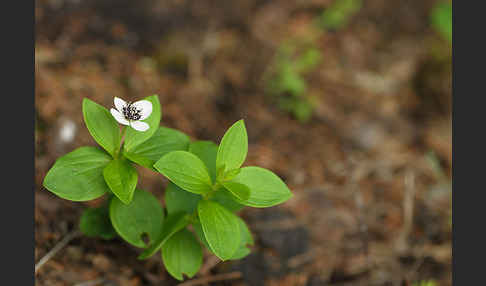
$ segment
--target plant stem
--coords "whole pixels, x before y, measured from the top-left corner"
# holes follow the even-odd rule
[[[121,132],[121,144],[122,142],[123,143],[126,132],[128,126],[123,126]],[[119,146],[121,147],[122,144]]]
[[[196,209],[193,213],[189,215],[189,220],[191,224],[192,222],[192,224],[196,222],[198,222],[197,215],[198,217],[197,209],[196,207]]]
[[[218,180],[212,187],[213,192],[216,191],[220,188],[221,184]]]
[[[121,155],[121,150],[123,145],[126,132],[128,126],[123,126],[121,132],[121,138],[120,145],[116,153],[116,155],[117,157],[120,153]]]
[[[218,191],[221,186],[221,183],[218,181],[217,181],[211,186],[212,190],[207,193],[200,194],[202,195],[204,199],[209,199],[213,196],[216,191]]]

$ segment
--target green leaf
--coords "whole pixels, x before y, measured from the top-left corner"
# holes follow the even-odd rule
[[[305,52],[295,63],[295,70],[300,73],[304,73],[308,72],[313,68],[320,62],[321,58],[321,52],[319,49],[315,48],[308,48]]]
[[[181,281],[183,280],[183,273],[192,278],[199,270],[202,264],[202,260],[203,256],[201,246],[191,232],[185,229],[183,229],[172,236],[162,247],[162,257],[164,265],[167,270],[172,276]]]
[[[160,126],[154,134],[149,139],[133,148],[129,151],[124,150],[124,156],[130,160],[138,164],[148,168],[154,171],[156,171],[153,166],[157,160],[158,160],[164,155],[172,151],[181,150],[188,150],[190,139],[186,134],[171,128]]]
[[[107,184],[111,190],[123,203],[128,204],[132,201],[133,196],[137,183],[138,179],[138,175],[135,169],[130,162],[123,158],[117,158],[112,161],[104,168],[103,173],[104,178]]]
[[[211,176],[213,183],[216,179],[217,174],[216,167],[216,159],[218,147],[214,142],[208,141],[195,141],[190,144],[189,151],[199,157],[205,164]],[[219,203],[230,211],[235,212],[241,210],[244,206],[234,200],[230,192],[223,188],[220,188],[210,199]],[[229,177],[233,175],[239,173],[239,169],[227,171],[225,176]]]
[[[193,141],[189,147],[189,151],[197,156],[203,161],[207,168],[211,177],[213,183],[216,181],[216,158],[218,150],[218,146],[214,142],[208,141]]]
[[[138,259],[146,259],[150,257],[156,253],[172,235],[181,230],[187,226],[189,222],[189,216],[183,212],[179,212],[169,215],[166,219],[162,227],[162,231],[158,235],[156,240],[152,242],[146,250],[139,255]]]
[[[152,104],[152,112],[149,117],[142,121],[147,123],[149,125],[149,129],[143,132],[137,131],[130,127],[127,129],[125,137],[124,150],[128,151],[132,151],[133,148],[147,140],[152,137],[152,135],[159,129],[162,114],[161,109],[160,103],[157,95],[152,95],[141,100],[149,100]]]
[[[248,149],[248,139],[246,130],[245,125],[243,119],[233,124],[225,133],[218,148],[217,156],[216,161],[216,170],[225,165],[225,170],[231,170],[239,168],[242,165],[246,158]]]
[[[235,176],[239,174],[241,170],[239,167],[238,169],[234,169],[229,171],[224,174],[224,176],[223,180],[226,181],[232,180]]]
[[[239,246],[240,229],[238,220],[236,215],[226,209],[222,206],[215,202],[207,200],[200,200],[198,204],[198,213],[205,237],[210,247],[214,254],[224,261],[230,259],[235,253]]]
[[[224,180],[225,174],[228,172],[225,172],[225,167],[227,166],[223,165],[218,168],[217,167],[216,174],[216,181],[220,181]],[[230,173],[232,171],[231,169]],[[239,170],[238,168],[237,170]]]
[[[180,212],[185,212],[191,214],[196,210],[198,201],[202,198],[201,196],[193,193],[187,192],[171,182],[170,181],[165,191],[165,203],[167,211],[169,215],[173,213]]]
[[[249,248],[245,247],[240,247],[235,253],[231,259],[229,260],[237,260],[241,259],[245,257],[251,253],[251,250]]]
[[[289,68],[282,71],[282,84],[282,91],[280,92],[288,92],[294,96],[297,97],[297,96],[301,96],[305,92],[307,88],[307,84],[304,78],[296,72],[293,68]]]
[[[54,165],[48,172],[43,181],[43,186],[53,193],[62,198],[73,201],[86,201],[95,199],[105,194],[109,189],[103,177],[103,170],[112,158],[102,150],[94,147],[81,147],[57,159]]]
[[[127,205],[121,202],[117,197],[113,197],[110,204],[110,218],[113,226],[118,234],[127,242],[137,247],[143,248],[147,247],[146,243],[141,239],[144,234],[148,235],[150,242],[156,239],[162,229],[162,224],[164,220],[164,214],[159,200],[149,192],[138,189],[136,189],[131,203]]]
[[[203,229],[201,224],[198,220],[197,222],[193,222],[192,225],[195,232],[200,241],[205,245],[208,250],[212,253],[211,249],[205,237]]]
[[[445,38],[450,42],[452,42],[452,29],[453,25],[452,20],[452,3],[445,3],[438,2],[433,9],[431,14],[431,18],[432,26]]]
[[[240,200],[245,200],[249,199],[250,195],[250,190],[246,185],[239,183],[231,181],[227,181],[229,182],[224,182],[221,184],[237,198]]]
[[[284,202],[293,196],[292,194],[284,182],[276,175],[272,172],[266,169],[258,167],[243,167],[238,175],[231,181],[245,185],[250,189],[250,197],[246,200],[238,200],[238,202],[244,205],[258,208],[263,207],[270,207]]]
[[[84,210],[80,220],[79,226],[82,233],[87,236],[92,237],[100,237],[108,240],[113,238],[117,235],[110,221],[108,207],[106,206],[96,208],[89,208]]]
[[[211,196],[210,200],[214,201],[225,207],[227,209],[233,212],[237,212],[243,208],[245,206],[236,201],[238,199],[237,198],[224,188],[220,188]]]
[[[211,191],[211,179],[207,169],[203,162],[195,155],[186,151],[172,151],[164,156],[154,164],[154,168],[165,176],[176,185],[187,191],[198,194],[205,193]]]
[[[239,222],[240,234],[240,240],[239,247],[235,253],[229,260],[235,260],[240,259],[246,256],[251,252],[247,245],[254,245],[254,241],[251,233],[246,224],[240,217],[236,216]],[[207,248],[211,252],[212,252],[210,247],[205,237],[204,232],[202,226],[200,222],[194,222],[192,225],[195,233],[199,239]]]
[[[254,245],[254,241],[252,235],[245,222],[239,217],[237,217],[239,222],[240,232],[240,242],[239,247],[235,253],[229,260],[235,260],[240,259],[246,256],[251,252],[247,245]],[[196,222],[192,224],[194,231],[201,242],[205,245],[208,250],[212,253],[209,245],[204,235],[204,232],[200,223],[201,222]]]
[[[320,20],[320,24],[323,28],[334,29],[338,29],[344,27],[349,21],[352,16],[361,9],[362,4],[362,0],[341,0],[337,1],[334,1],[331,6],[326,9],[321,16]]]
[[[91,100],[83,98],[82,109],[84,117],[84,120],[89,132],[98,144],[106,150],[113,157],[119,148],[121,139],[120,134],[120,129],[118,123],[107,109]]]
[[[245,222],[239,217],[237,217],[239,222],[240,232],[240,244],[238,249],[232,257],[231,260],[235,260],[240,259],[246,256],[251,252],[247,245],[254,245],[254,241],[252,235]]]

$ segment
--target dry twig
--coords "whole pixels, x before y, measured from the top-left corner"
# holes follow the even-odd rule
[[[64,247],[73,239],[80,235],[80,231],[76,229],[67,234],[64,238],[60,241],[45,255],[35,264],[35,273],[50,259],[60,250]]]
[[[407,242],[407,239],[412,229],[413,225],[413,214],[415,195],[416,191],[415,184],[415,175],[413,171],[408,171],[405,175],[405,191],[403,203],[403,210],[404,222],[403,227],[399,236],[397,240],[396,248],[399,253],[407,250],[409,246]]]
[[[180,286],[191,286],[200,285],[211,282],[222,281],[226,280],[237,279],[242,277],[242,273],[238,271],[234,271],[236,272],[233,272],[222,274],[212,276],[208,276],[200,278],[190,280],[186,282],[177,285]]]
[[[199,270],[200,275],[204,276],[209,273],[210,270],[222,261],[217,257],[218,256],[212,255],[206,260],[206,263],[201,267],[200,272]]]

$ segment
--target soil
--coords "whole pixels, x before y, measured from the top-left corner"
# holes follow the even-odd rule
[[[451,215],[452,146],[451,133],[451,77],[450,46],[430,27],[429,13],[436,1],[396,1],[368,0],[345,28],[320,34],[315,43],[323,54],[322,63],[306,77],[309,92],[317,98],[314,113],[308,122],[302,123],[283,111],[265,93],[264,76],[280,43],[288,38],[313,33],[313,19],[332,4],[332,0],[281,1],[273,0],[196,1],[184,0],[153,1],[107,0],[38,0],[35,9],[36,120],[35,259],[36,263],[69,233],[77,228],[82,210],[98,202],[74,203],[57,197],[42,187],[42,180],[56,158],[80,146],[96,144],[87,131],[82,118],[81,103],[85,96],[109,108],[115,95],[131,101],[157,93],[162,105],[162,124],[183,131],[194,139],[219,141],[227,127],[244,117],[249,137],[249,150],[246,165],[257,165],[272,170],[286,182],[294,194],[292,199],[279,206],[265,209],[245,208],[241,214],[248,223],[256,241],[252,254],[239,261],[219,262],[206,253],[203,268],[194,278],[213,278],[220,274],[238,272],[233,278],[214,282],[205,285],[408,285],[420,280],[434,280],[437,285],[452,285]],[[36,285],[128,285],[176,285],[180,283],[167,274],[158,255],[144,262],[135,258],[142,251],[118,239],[110,241],[79,236],[71,241],[35,274]],[[139,186],[161,198],[167,181],[140,167]]]

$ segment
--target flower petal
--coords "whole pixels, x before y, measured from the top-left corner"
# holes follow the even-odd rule
[[[130,126],[134,129],[138,131],[144,131],[148,130],[150,126],[146,123],[141,121],[132,121],[131,123],[130,121]]]
[[[141,101],[134,102],[132,105],[136,107],[139,110],[141,110],[141,118],[138,120],[143,120],[149,117],[152,112],[152,104],[150,101],[146,100],[139,100]]]
[[[120,112],[113,108],[111,108],[110,111],[113,117],[121,124],[125,125],[129,125],[129,121],[125,119],[123,115]]]
[[[123,111],[123,107],[124,107],[128,104],[125,101],[117,97],[114,97],[114,104],[116,108],[119,112],[122,112]]]

